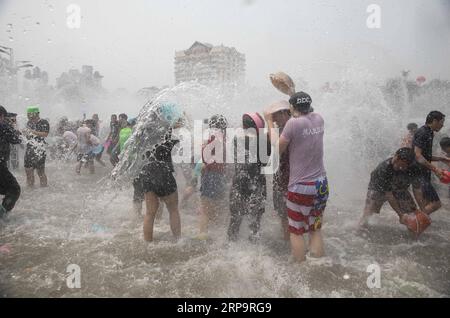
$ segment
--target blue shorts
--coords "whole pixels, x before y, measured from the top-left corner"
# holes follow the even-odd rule
[[[200,192],[202,197],[206,197],[210,199],[218,199],[224,194],[225,188],[226,179],[224,174],[220,172],[214,171],[204,171],[201,177],[201,183]]]

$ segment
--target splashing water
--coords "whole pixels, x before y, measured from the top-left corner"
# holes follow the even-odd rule
[[[75,163],[56,161],[47,163],[50,188],[23,189],[21,199],[5,221],[0,221],[0,246],[11,246],[8,253],[0,253],[0,295],[6,297],[18,296],[43,297],[330,297],[446,297],[450,295],[449,263],[450,259],[450,216],[447,212],[449,201],[443,196],[444,208],[433,216],[433,224],[418,240],[412,239],[388,207],[374,221],[371,232],[356,234],[353,228],[363,208],[369,173],[377,164],[395,151],[400,137],[399,122],[404,119],[386,101],[378,85],[349,79],[340,89],[327,93],[311,92],[315,109],[324,116],[326,124],[325,141],[325,163],[331,186],[332,195],[325,214],[324,232],[327,256],[320,260],[310,260],[299,265],[290,261],[288,244],[282,240],[280,221],[272,208],[270,181],[266,211],[263,217],[260,243],[252,244],[247,239],[249,232],[245,221],[241,227],[240,242],[228,243],[226,236],[228,221],[228,202],[222,202],[219,222],[211,228],[212,243],[191,239],[197,232],[198,193],[188,202],[180,206],[182,221],[182,239],[176,243],[172,240],[167,211],[155,225],[155,243],[147,244],[142,239],[142,220],[132,214],[132,184],[118,190],[108,184],[110,168],[96,167],[96,175],[75,176]],[[191,119],[204,119],[215,113],[222,113],[236,126],[243,112],[260,110],[281,97],[273,92],[249,89],[238,92],[207,88],[190,82],[165,90],[143,107],[138,117],[138,127],[156,123],[148,120],[159,101],[168,100],[178,103]],[[66,269],[69,264],[78,264],[81,270],[81,289],[71,289],[66,286]],[[367,267],[375,263],[381,268],[381,288],[369,289]],[[179,170],[176,175],[181,194],[186,182]],[[25,172],[21,170],[16,173],[20,185],[25,185]],[[412,108],[408,112],[415,113],[420,109]],[[443,96],[434,98],[441,102]]]

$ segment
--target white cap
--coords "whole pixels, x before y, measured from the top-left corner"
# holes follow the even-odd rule
[[[290,106],[289,102],[285,100],[281,100],[281,101],[276,102],[268,107],[267,106],[266,112],[273,114],[280,111],[290,110]]]

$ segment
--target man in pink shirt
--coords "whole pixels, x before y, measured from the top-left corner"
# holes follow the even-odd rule
[[[294,94],[289,100],[293,117],[287,122],[280,137],[279,144],[280,155],[289,148],[289,157],[290,169],[287,201],[289,228],[292,253],[296,260],[300,262],[305,260],[306,249],[303,235],[308,233],[310,237],[310,255],[314,257],[322,257],[324,253],[323,242],[321,231],[322,219],[329,193],[328,183],[323,162],[323,148],[324,122],[323,118],[312,110],[311,106],[312,100],[310,96],[302,91]],[[266,114],[269,128],[273,128],[272,116]]]

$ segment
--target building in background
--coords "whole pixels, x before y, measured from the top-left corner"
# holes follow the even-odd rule
[[[16,61],[14,58],[14,52],[13,48],[8,47],[0,45],[0,95],[9,95],[13,94],[18,93],[19,86],[18,75],[20,70],[29,68],[33,67],[30,61]]]
[[[72,69],[67,72],[62,73],[60,77],[56,79],[56,87],[59,89],[71,85],[80,85],[78,86],[94,89],[102,89],[102,80],[103,76],[97,71],[94,72],[94,67],[89,65],[83,65],[81,71],[77,69]]]
[[[203,84],[211,85],[224,84],[240,84],[244,82],[245,78],[245,55],[239,52],[234,48],[226,47],[222,45],[218,46],[213,46],[207,43],[195,42],[189,49],[181,51],[176,51],[175,56],[175,81],[177,85],[182,82],[197,81]]]

